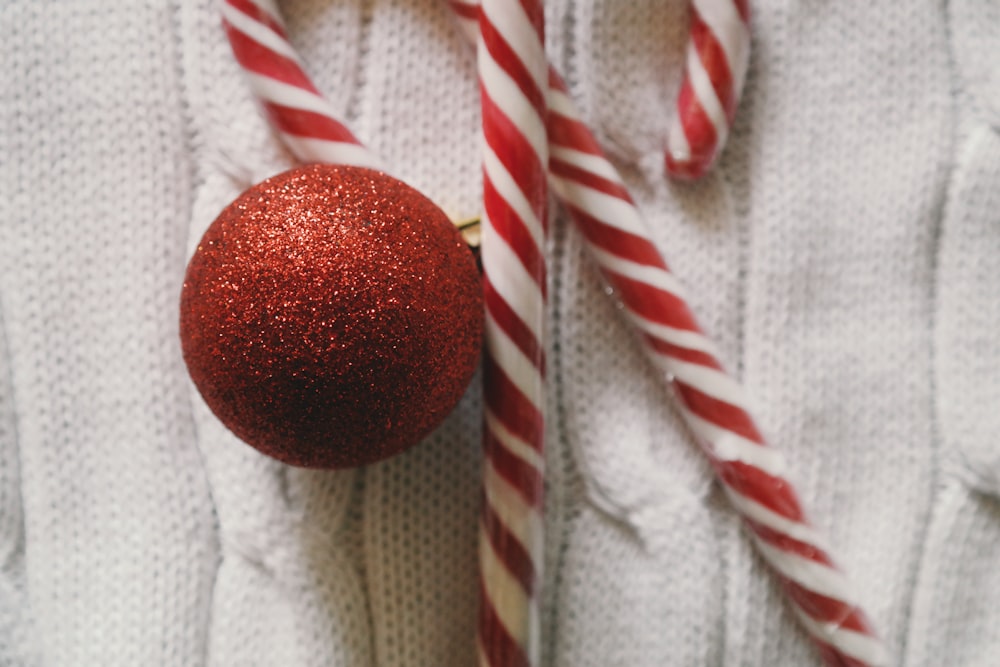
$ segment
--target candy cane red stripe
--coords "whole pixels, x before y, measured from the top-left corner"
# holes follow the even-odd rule
[[[734,491],[742,495],[787,519],[803,522],[804,518],[796,493],[785,480],[739,461],[723,461],[716,464],[715,469],[720,480]]]
[[[467,4],[459,0],[454,0],[451,4],[454,11],[463,19],[478,22],[479,10],[478,2],[473,4]]]
[[[853,607],[840,600],[812,592],[796,583],[787,579],[782,581],[783,588],[788,596],[812,618],[821,623],[829,623],[836,622],[843,628],[856,632],[863,633],[865,629],[864,618],[858,615]]]
[[[630,195],[623,185],[602,177],[570,163],[556,158],[550,158],[549,167],[550,172],[566,180],[571,180],[584,186],[626,201],[630,201]]]
[[[545,108],[545,92],[538,87],[530,74],[515,52],[488,20],[480,23],[484,43],[489,53],[495,61],[504,63],[504,68],[513,81],[527,98],[533,108]]]
[[[507,444],[500,439],[494,431],[488,430],[486,436],[490,441],[487,451],[487,457],[497,473],[519,492],[525,502],[530,505],[540,505],[542,498],[540,492],[543,482],[541,471],[535,466],[511,451]]]
[[[534,406],[540,416],[543,396],[543,378],[540,361],[525,356],[497,325],[491,313],[487,311],[485,320],[488,327],[485,343],[493,352],[492,356],[498,371],[502,373],[504,379],[517,394],[512,394],[509,400],[519,406],[522,399],[527,405]],[[522,415],[527,416],[534,413],[521,411]],[[504,415],[497,413],[498,418]],[[534,432],[529,430],[524,433]]]
[[[752,419],[744,410],[737,406],[709,394],[693,386],[682,380],[676,379],[674,384],[680,399],[688,410],[695,414],[716,424],[724,424],[727,430],[738,435],[747,440],[764,446],[764,440]],[[710,368],[721,370],[721,366],[717,361]],[[685,361],[678,356],[674,358],[680,361]]]
[[[701,365],[721,371],[718,360],[711,354],[705,351],[692,349],[671,343],[653,335],[645,332],[641,334],[645,344],[660,354],[687,362]]]
[[[353,134],[342,125],[331,120],[328,116],[311,111],[284,106],[264,101],[262,105],[273,126],[281,132],[299,137],[320,139],[352,143],[358,142]]]
[[[699,101],[693,86],[688,79],[682,83],[677,100],[677,114],[678,122],[684,135],[684,143],[665,156],[668,173],[675,177],[690,179],[696,179],[706,173],[713,158],[718,136],[715,125]],[[676,144],[681,142],[675,138]]]
[[[572,217],[576,226],[588,242],[603,251],[622,258],[626,258],[636,263],[664,269],[663,261],[655,245],[647,239],[609,224],[593,216],[585,210],[572,204],[566,204],[565,207]]]
[[[543,356],[539,341],[534,334],[524,323],[511,308],[507,301],[502,298],[497,292],[490,281],[484,275],[483,282],[483,291],[485,304],[491,316],[498,325],[523,354],[530,359],[538,359],[543,361]]]
[[[514,179],[525,198],[529,201],[536,201],[545,190],[544,182],[539,184],[529,177],[531,173],[545,173],[545,166],[540,162],[537,150],[495,103],[487,91],[483,91],[481,99],[483,117],[482,122],[486,143]],[[544,226],[544,208],[541,213],[536,214],[537,220]]]
[[[234,55],[241,66],[250,72],[301,88],[318,96],[319,92],[301,69],[298,63],[286,56],[275,52],[236,29],[229,21],[224,20],[223,24],[227,32]]]
[[[262,24],[283,38],[287,38],[283,25],[274,17],[251,0],[227,0],[227,3],[235,9],[245,14],[250,18]]]
[[[484,240],[493,244],[494,248],[492,253],[480,256],[484,274],[489,276],[489,280],[500,298],[506,301],[509,308],[538,341],[542,340],[544,326],[540,318],[531,318],[530,298],[544,299],[544,291],[530,272],[526,269],[513,251],[501,237],[490,226],[484,229]],[[532,363],[539,364],[540,360],[535,359]]]
[[[495,447],[495,451],[488,451],[486,459],[493,467],[496,474],[508,484],[512,490],[517,491],[520,501],[527,507],[540,507],[542,502],[541,486],[537,487],[531,486],[536,484],[540,485],[544,482],[541,470],[532,466],[523,460],[513,455],[506,448],[506,444],[490,433],[488,446]],[[507,452],[501,454],[495,452]]]
[[[637,314],[645,319],[677,329],[698,330],[692,323],[692,319],[684,300],[678,295],[658,289],[646,283],[619,274],[608,271],[604,274],[617,295]]]
[[[585,140],[589,132],[583,124],[566,118],[551,110],[548,128],[550,144],[554,146],[571,146],[577,150],[586,152],[592,155],[602,155],[600,150],[596,145],[590,146]]]
[[[793,538],[771,528],[752,521],[747,521],[747,527],[754,533],[755,537],[773,546],[829,567],[833,567],[833,563],[829,555],[822,550],[807,542]]]
[[[499,236],[504,240],[518,258],[524,267],[533,277],[541,290],[545,294],[544,271],[544,260],[542,250],[536,244],[534,236],[515,210],[496,189],[491,180],[485,180],[483,197],[485,206],[497,213],[494,219],[494,228]]]
[[[479,641],[482,664],[489,665],[501,665],[505,667],[532,667],[532,663],[528,660],[523,648],[513,638],[510,632],[500,619],[485,588],[480,586],[480,605],[478,625],[479,631]]]
[[[821,654],[828,665],[855,667],[868,667],[873,664],[886,664],[887,658],[883,647],[869,635],[839,628],[831,630],[812,620],[799,614],[800,620],[811,632],[815,636],[822,636],[825,632],[830,638],[828,642],[821,639],[817,642],[821,649]]]
[[[734,0],[733,3],[738,12],[743,23],[748,25],[750,21],[750,9],[748,0]]]
[[[492,511],[501,519],[509,532],[515,536],[525,551],[531,555],[536,567],[540,567],[542,519],[539,509],[541,505],[528,502],[522,488],[528,482],[522,479],[515,488],[494,467],[492,458],[487,456],[484,467],[483,481],[483,491]],[[492,579],[485,582],[488,586],[504,592],[504,600],[530,599],[524,588],[519,585],[508,591],[502,583]],[[491,550],[481,556],[486,564],[491,566],[503,563],[505,556]],[[516,615],[521,615],[527,607],[513,610]],[[505,577],[509,575],[509,571],[504,568],[501,574]],[[525,628],[521,625],[518,636],[522,636]],[[506,447],[508,443],[504,442],[502,446]],[[535,457],[541,462],[541,456]],[[532,454],[537,453],[529,449]],[[534,497],[541,499],[540,495]]]
[[[522,393],[508,375],[491,357],[487,356],[483,360],[484,371],[484,396],[489,409],[494,412],[499,420],[516,436],[537,450],[541,451],[543,431],[542,424],[542,413],[538,406]]]
[[[532,594],[536,583],[535,569],[531,557],[517,538],[510,532],[496,513],[492,505],[484,497],[483,502],[483,526],[486,534],[495,552],[504,554],[504,565],[527,594]]]

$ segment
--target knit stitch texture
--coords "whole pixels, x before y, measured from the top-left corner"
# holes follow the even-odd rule
[[[186,376],[178,340],[178,299],[186,260],[217,213],[247,186],[295,164],[258,110],[231,54],[212,0],[77,2],[9,0],[0,7],[0,397],[0,665],[458,667],[474,664],[481,420],[479,377],[450,418],[419,446],[395,459],[352,472],[303,471],[266,459],[237,440],[211,415]],[[550,0],[546,5],[549,55],[626,181],[705,327],[756,401],[762,429],[787,456],[814,523],[823,528],[899,666],[993,666],[1000,658],[1000,312],[1000,6],[995,0],[885,2],[753,1],[753,47],[746,89],[728,146],[712,174],[696,184],[670,184],[663,172],[662,153],[682,66],[688,9],[681,1]],[[645,361],[565,215],[552,206],[543,664],[549,667],[818,665],[819,659],[670,404],[669,390]],[[441,0],[291,0],[280,3],[289,35],[315,81],[361,139],[389,168],[458,219],[479,213],[479,103],[474,58]]]

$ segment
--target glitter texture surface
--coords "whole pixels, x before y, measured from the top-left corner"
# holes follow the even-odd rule
[[[193,381],[216,416],[240,438],[266,454],[293,465],[323,468],[353,467],[384,459],[418,442],[445,418],[464,393],[479,360],[483,314],[481,284],[472,254],[447,216],[418,191],[380,172],[354,167],[312,165],[285,172],[250,188],[224,210],[206,232],[188,266],[181,298],[181,339],[184,357]]]

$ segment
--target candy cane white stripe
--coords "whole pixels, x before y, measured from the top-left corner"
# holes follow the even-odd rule
[[[272,0],[250,0],[251,3],[271,18],[276,23],[280,25],[284,24],[283,18],[278,10],[276,3]]]
[[[578,115],[576,111],[575,104],[569,96],[563,91],[555,88],[549,87],[547,100],[550,114],[556,114],[571,120],[578,120]]]
[[[676,359],[667,359],[662,355],[658,355],[661,367],[671,374],[679,381],[717,399],[743,409],[747,402],[746,393],[742,386],[726,373],[698,364],[694,364]]]
[[[508,46],[513,49],[519,60],[523,63],[546,62],[546,56],[529,17],[525,14],[522,5],[517,1],[505,3],[502,11],[495,11],[494,6],[490,4],[481,7],[485,17],[503,36]],[[547,76],[547,69],[543,69],[539,78],[539,72],[528,68],[528,73],[532,76],[538,91],[544,95],[548,87]]]
[[[693,6],[714,35],[725,54],[731,70],[737,70],[741,68],[733,67],[732,63],[739,63],[745,59],[747,55],[746,47],[749,43],[749,36],[747,27],[732,0],[693,0]],[[732,71],[732,77],[736,79],[737,71]]]
[[[689,80],[704,111],[711,121],[715,129],[717,146],[723,145],[728,132],[728,120],[724,109],[718,97],[710,76],[706,71],[693,43],[689,43],[686,63]]]
[[[813,545],[826,553],[827,549],[825,537],[808,524],[793,521],[771,510],[750,498],[736,492],[731,487],[723,485],[723,489],[731,503],[738,512],[750,520],[795,540]]]
[[[484,472],[484,487],[489,504],[506,529],[522,546],[534,565],[537,573],[542,562],[542,541],[543,529],[540,511],[526,502],[520,492],[508,483],[495,469],[491,461],[486,460]]]
[[[853,586],[842,573],[826,565],[808,559],[791,552],[782,550],[773,546],[755,535],[754,538],[758,548],[766,559],[781,575],[807,589],[821,595],[839,600],[850,606],[855,605],[855,597],[851,591]]]
[[[691,412],[688,416],[689,424],[693,431],[707,442],[718,459],[722,461],[743,463],[759,469],[774,477],[783,477],[788,473],[786,460],[776,449],[751,441],[731,431],[721,428]]]
[[[516,579],[511,574],[501,559],[497,555],[490,540],[483,530],[481,531],[480,546],[480,569],[485,591],[500,621],[514,640],[520,644],[525,642],[526,627],[520,622],[522,611],[529,606],[529,597]]]
[[[671,155],[675,160],[685,162],[692,159],[692,151],[683,124],[679,122],[672,122],[668,131],[668,148]]]
[[[485,223],[482,227],[482,244],[491,244],[491,252],[481,255],[481,262],[493,288],[514,311],[522,322],[530,329],[536,340],[543,340],[542,322],[532,310],[532,298],[543,298],[540,286],[514,253],[503,237],[499,235],[491,225]],[[484,222],[489,220],[484,215]]]
[[[325,162],[366,167],[380,170],[384,170],[380,162],[370,151],[363,147],[352,143],[331,141],[307,137],[302,137],[281,131],[282,138],[292,152],[302,160],[307,161]]]
[[[547,143],[547,132],[544,122],[535,113],[523,113],[524,107],[530,107],[531,103],[508,73],[502,69],[485,48],[480,66],[480,76],[491,100],[501,111],[503,115],[511,119],[518,119],[518,129],[534,148],[545,147]]]
[[[487,309],[486,317],[485,338],[498,365],[503,368],[511,381],[534,405],[541,405],[543,401],[541,376],[538,368],[507,335],[503,329],[493,318]]]
[[[809,632],[815,636],[826,638],[828,642],[850,657],[873,667],[887,667],[890,663],[890,656],[881,642],[868,635],[862,634],[843,627],[836,623],[827,623],[819,622],[810,617],[799,609],[794,608],[796,615]]]
[[[305,89],[249,71],[247,75],[252,90],[260,97],[279,105],[312,112],[335,118],[338,114],[330,103],[323,97]]]
[[[264,47],[297,63],[300,63],[298,54],[282,36],[277,34],[269,27],[255,20],[229,4],[222,2],[221,7],[223,18],[242,33]]]
[[[673,345],[686,349],[703,352],[715,358],[719,357],[718,349],[710,339],[699,331],[675,328],[648,320],[631,310],[624,309],[625,314],[629,320],[639,331]]]
[[[530,234],[540,252],[544,251],[545,237],[542,225],[517,183],[489,145],[482,140],[482,152],[484,169],[488,172],[490,181],[510,207],[514,210]]]
[[[550,158],[559,160],[601,177],[619,186],[624,187],[617,172],[611,167],[607,161],[597,156],[567,147],[552,144],[550,148]]]
[[[562,198],[598,219],[604,224],[638,236],[646,237],[644,226],[636,208],[625,200],[593,189],[574,180],[555,175],[550,175],[550,183],[553,190]]]
[[[674,295],[678,298],[686,300],[686,294],[683,286],[674,275],[658,267],[638,263],[595,247],[592,252],[595,258],[605,269],[631,279],[644,283]]]
[[[506,427],[487,406],[484,410],[485,424],[487,428],[505,447],[511,453],[526,464],[540,472],[544,471],[545,465],[543,456],[526,442],[509,431]]]

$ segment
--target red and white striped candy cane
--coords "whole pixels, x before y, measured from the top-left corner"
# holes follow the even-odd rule
[[[543,553],[542,514],[544,409],[544,333],[546,278],[545,247],[548,150],[546,128],[547,63],[543,38],[544,15],[541,0],[483,0],[479,16],[478,65],[481,95],[484,186],[481,253],[486,310],[484,369],[484,498],[480,538],[480,611],[478,620],[479,662],[484,667],[518,667],[538,664],[540,649],[538,595]]]
[[[726,373],[715,348],[697,324],[679,283],[653,243],[640,214],[620,178],[577,113],[560,79],[553,73],[549,101],[550,185],[565,205],[653,363],[670,382],[678,398],[682,414],[709,459],[732,504],[742,516],[764,558],[780,578],[797,615],[829,665],[874,666],[887,664],[887,655],[855,597],[848,579],[838,570],[823,539],[807,519],[780,452],[768,446],[754,422],[743,387]]]
[[[666,171],[674,178],[697,179],[707,172],[722,149],[733,121],[745,78],[749,56],[750,40],[748,0],[692,0],[690,7],[690,24],[684,77],[677,97],[676,112],[670,123],[665,156]]]
[[[378,161],[338,118],[335,110],[307,76],[295,51],[287,39],[279,13],[273,5],[265,0],[220,0],[224,28],[236,59],[243,68],[252,91],[263,107],[269,120],[291,152],[302,162],[323,162],[379,168]]]
[[[550,185],[567,209],[654,365],[665,375],[677,395],[683,415],[712,464],[719,481],[752,534],[759,551],[781,580],[798,618],[817,645],[825,663],[832,666],[871,667],[888,664],[888,654],[859,607],[847,578],[838,570],[820,534],[808,521],[780,453],[766,444],[751,415],[743,388],[725,372],[715,347],[698,326],[679,283],[667,267],[615,167],[607,160],[589,128],[583,123],[558,74],[550,69],[548,130]],[[448,0],[466,31],[473,1]]]

